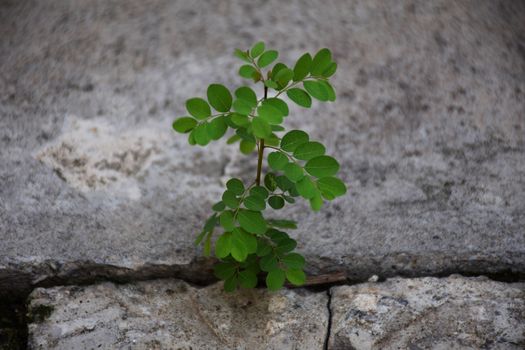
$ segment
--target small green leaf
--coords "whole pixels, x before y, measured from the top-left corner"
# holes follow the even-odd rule
[[[225,280],[224,285],[224,290],[227,292],[233,292],[237,288],[238,282],[238,281],[235,275]]]
[[[236,270],[236,266],[230,263],[225,262],[221,262],[221,263],[216,264],[213,269],[214,269],[214,275],[218,278],[224,280],[225,280],[231,277],[235,274]]]
[[[272,251],[272,246],[265,240],[259,239],[257,242],[257,248],[256,255],[260,257],[265,256],[271,253]]]
[[[207,145],[211,140],[208,133],[207,128],[208,123],[205,122],[200,124],[192,131],[195,140],[198,145],[203,146]]]
[[[305,272],[301,269],[290,269],[286,271],[286,277],[290,283],[294,285],[299,286],[304,284],[306,280]]]
[[[287,68],[288,67],[284,64],[279,62],[280,63],[276,63],[272,69],[270,73],[269,71],[269,77],[271,77],[275,82],[276,80],[272,78],[275,78],[280,71]]]
[[[250,194],[259,196],[265,199],[268,197],[269,193],[267,189],[261,186],[255,186],[250,190]]]
[[[335,101],[336,99],[336,94],[334,89],[330,83],[326,81],[319,81],[319,84],[321,84],[325,90],[327,94],[327,97],[328,101]]]
[[[253,118],[252,124],[253,132],[254,135],[259,138],[265,138],[271,135],[271,128],[269,123],[265,120],[260,117],[255,117],[257,118]]]
[[[266,206],[264,198],[261,197],[257,195],[248,195],[244,200],[244,206],[248,209],[256,211],[260,211],[265,210]]]
[[[283,198],[280,196],[272,196],[268,198],[268,203],[272,208],[277,210],[283,208],[285,203]]]
[[[293,70],[294,74],[293,79],[295,81],[299,81],[303,79],[309,74],[312,61],[311,55],[308,53],[306,53],[300,57],[297,61],[295,65]]]
[[[278,58],[278,52],[275,50],[269,50],[265,52],[258,58],[257,65],[261,68],[263,68],[269,65],[273,62]]]
[[[314,197],[309,200],[311,208],[315,211],[319,211],[321,209],[323,202],[322,198],[320,194],[316,194]]]
[[[276,151],[277,152],[273,152],[268,155],[268,163],[271,168],[275,170],[282,170],[288,163],[288,159],[285,155],[280,152]]]
[[[281,254],[289,252],[296,248],[297,244],[298,243],[294,240],[290,238],[285,238],[287,239],[283,239],[278,242],[278,246],[275,251],[279,254]]]
[[[235,228],[233,232],[233,237],[237,237],[243,241],[249,255],[250,254],[255,253],[257,250],[257,241],[256,237],[242,229],[243,228]]]
[[[205,235],[209,233],[204,230],[200,232],[196,238],[194,242],[194,245],[197,246],[201,243],[204,238]]]
[[[230,253],[234,259],[240,262],[241,262],[245,261],[248,254],[248,249],[246,245],[245,241],[240,231],[237,230],[232,233],[231,240],[231,253]]]
[[[196,141],[194,137],[195,133],[195,129],[193,129],[188,136],[188,143],[191,145],[195,145],[196,143]]]
[[[284,151],[291,152],[295,151],[298,146],[309,141],[309,137],[307,133],[303,131],[299,130],[292,130],[283,136],[281,143],[281,147]]]
[[[247,141],[256,142],[256,140],[252,133],[248,131],[249,130],[244,128],[240,128],[236,130],[236,134],[240,136],[243,139]]]
[[[277,268],[278,264],[278,261],[274,254],[269,254],[263,256],[260,261],[260,267],[262,271],[268,272],[273,270]]]
[[[234,216],[232,211],[223,211],[220,216],[220,223],[223,228],[227,231],[231,231],[235,228]]]
[[[262,105],[257,108],[257,112],[258,116],[270,124],[279,124],[283,122],[283,115],[281,111],[270,105]]]
[[[226,133],[227,129],[227,125],[225,121],[226,118],[223,116],[219,116],[221,117],[214,118],[211,122],[207,124],[207,131],[209,138],[213,140],[217,140],[221,138]]]
[[[256,145],[254,142],[245,140],[241,140],[240,145],[240,149],[241,153],[245,154],[249,154],[253,152],[255,150],[256,146]]]
[[[296,188],[299,194],[306,199],[308,199],[313,198],[317,193],[318,195],[318,191],[315,185],[309,177],[305,177],[296,183]]]
[[[268,219],[267,221],[269,226],[275,227],[293,229],[297,229],[297,224],[296,222],[292,220],[278,219]]]
[[[279,98],[273,97],[262,101],[262,105],[269,105],[279,110],[283,116],[288,116],[289,112],[289,110],[288,106],[285,101]]]
[[[212,210],[217,211],[219,212],[224,210],[225,209],[225,205],[224,202],[220,201],[216,203],[212,206]]]
[[[276,81],[278,83],[280,87],[284,87],[291,81],[294,76],[294,71],[288,68],[282,68],[276,75],[272,77],[272,80]]]
[[[287,95],[291,100],[297,104],[302,107],[309,108],[311,107],[312,101],[310,95],[305,91],[299,88],[292,88],[287,91]]]
[[[265,86],[270,87],[268,88],[278,89],[279,85],[278,87],[277,83],[271,80],[266,80],[265,82]]]
[[[225,142],[229,145],[234,143],[240,140],[242,138],[238,135],[233,135]]]
[[[331,62],[329,66],[323,71],[322,75],[327,78],[331,76],[336,73],[337,67],[337,63],[335,62]]]
[[[305,165],[305,170],[310,174],[314,176],[319,178],[332,176],[336,174],[340,167],[339,163],[333,158],[329,156],[324,155],[320,156],[310,159]]]
[[[264,184],[269,191],[272,192],[277,188],[277,183],[275,174],[271,173],[267,173],[264,178]]]
[[[232,192],[236,195],[240,195],[244,193],[245,189],[243,182],[239,179],[235,178],[231,178],[233,179],[228,180],[226,184],[227,189]]]
[[[245,100],[241,99],[236,99],[233,103],[233,107],[234,111],[242,115],[246,116],[250,114],[254,107],[255,106]]]
[[[232,96],[229,90],[224,86],[220,84],[210,84],[207,90],[207,97],[210,104],[216,111],[221,112],[227,112],[230,110],[232,103]]]
[[[248,270],[245,270],[240,272],[238,278],[240,286],[244,288],[252,288],[256,287],[257,283],[258,282],[256,273],[253,272]]]
[[[242,209],[240,209],[238,213],[238,220],[241,227],[248,232],[260,235],[265,233],[267,228],[266,222],[260,212]]]
[[[203,255],[207,257],[210,256],[211,250],[211,232],[209,232],[206,236],[206,238],[204,244],[203,251]]]
[[[303,82],[303,85],[306,90],[309,94],[315,98],[320,101],[325,102],[329,100],[329,96],[328,92],[325,87],[321,82],[308,80]]]
[[[266,278],[266,284],[269,290],[274,291],[279,290],[283,285],[285,281],[285,273],[283,270],[277,269],[272,269],[268,274]]]
[[[325,48],[323,48],[317,52],[312,61],[310,71],[313,76],[322,76],[323,72],[329,67],[332,61],[331,60],[331,53],[329,49]]]
[[[293,153],[294,157],[301,160],[309,160],[315,157],[319,156],[324,155],[326,149],[321,143],[312,141],[301,144],[297,147]]]
[[[346,185],[339,179],[335,177],[322,177],[317,182],[319,189],[324,196],[326,192],[334,197],[341,196],[345,194],[347,190]]]
[[[279,188],[284,191],[288,191],[292,189],[294,187],[294,183],[289,180],[286,176],[282,175],[275,177],[275,179],[276,183]]]
[[[198,123],[194,118],[188,117],[180,117],[173,122],[173,129],[178,132],[181,133],[187,133],[194,129],[195,127]]]
[[[242,127],[247,127],[250,123],[250,122],[249,118],[245,115],[237,113],[233,113],[231,117],[232,122],[236,125]]]
[[[215,244],[215,255],[219,258],[223,258],[227,257],[230,253],[232,248],[232,235],[230,232],[226,232],[220,236],[217,240]]]
[[[257,98],[256,94],[250,87],[245,86],[238,88],[235,92],[235,96],[239,99],[243,100],[247,102],[252,106],[254,107],[257,103]]]
[[[281,258],[281,261],[286,265],[288,269],[301,269],[304,267],[305,263],[305,258],[301,255],[297,253],[289,253]]]
[[[249,79],[253,79],[257,73],[256,69],[253,66],[249,65],[244,65],[240,67],[239,71],[239,75],[242,77]]]
[[[264,42],[260,41],[255,44],[254,45],[251,49],[250,53],[253,58],[255,58],[262,54],[264,52],[265,46]]]
[[[303,168],[298,165],[294,163],[288,163],[284,168],[283,170],[287,178],[288,177],[292,182],[296,182],[298,181],[304,177],[304,173]]]
[[[186,101],[186,108],[190,114],[194,117],[198,119],[205,119],[211,115],[211,110],[209,105],[208,104],[204,99],[200,98],[191,98]]]
[[[246,52],[239,49],[235,49],[234,51],[234,55],[240,59],[248,63],[252,62],[251,61],[248,54]]]
[[[223,193],[222,200],[227,206],[233,209],[234,209],[238,208],[240,200],[236,197],[235,193],[229,190],[228,190]]]

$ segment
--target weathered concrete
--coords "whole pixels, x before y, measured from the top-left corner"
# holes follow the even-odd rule
[[[200,289],[194,288],[181,281],[169,279],[118,285],[107,283],[85,287],[59,287],[48,289],[36,289],[30,296],[29,313],[34,320],[29,326],[29,349],[38,349],[149,349],[321,349],[326,337],[328,317],[327,293],[314,293],[298,290],[284,290],[277,293],[271,293],[260,290],[252,290],[226,295],[222,290],[222,283]]]
[[[329,151],[342,161],[342,176],[351,187],[348,195],[326,207],[320,214],[312,214],[301,204],[288,211],[301,222],[297,235],[300,250],[306,254],[311,272],[345,269],[352,279],[365,279],[372,274],[383,276],[461,273],[525,273],[525,44],[525,4],[515,1],[404,1],[393,4],[380,1],[343,1],[249,2],[233,1],[202,2],[144,1],[4,1],[0,7],[0,270],[0,290],[27,288],[38,283],[82,281],[103,277],[126,279],[174,275],[205,281],[211,274],[202,270],[191,242],[229,175],[253,179],[254,159],[247,161],[222,143],[203,149],[188,146],[182,136],[171,134],[171,119],[184,113],[184,99],[203,93],[208,83],[216,81],[234,87],[242,81],[234,76],[239,64],[230,51],[262,39],[281,51],[284,62],[291,63],[305,50],[313,51],[324,46],[331,48],[340,67],[334,82],[339,97],[335,104],[316,105],[312,111],[293,110],[287,126],[305,128],[316,138],[326,141]]]
[[[351,286],[334,287],[331,291],[331,306],[332,320],[329,349],[512,349],[523,349],[525,345],[525,284],[521,283],[508,284],[491,281],[483,277],[475,278],[464,278],[457,275],[446,279],[430,278],[404,279],[398,278],[390,279],[383,283],[368,283]]]

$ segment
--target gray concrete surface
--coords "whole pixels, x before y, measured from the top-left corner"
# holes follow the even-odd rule
[[[351,279],[362,280],[373,274],[382,276],[447,274],[452,272],[523,275],[525,271],[525,4],[518,1],[401,1],[394,4],[381,1],[248,1],[74,1],[2,1],[0,10],[0,287],[3,293],[40,284],[44,285],[101,278],[123,279],[173,275],[201,282],[211,278],[191,243],[229,176],[254,177],[255,159],[247,160],[221,141],[206,149],[191,147],[170,129],[173,118],[184,113],[184,99],[204,93],[208,83],[219,82],[233,88],[242,82],[235,74],[240,63],[230,54],[235,47],[245,48],[259,39],[282,51],[282,60],[290,65],[303,52],[329,46],[340,66],[334,82],[339,97],[334,104],[316,104],[311,111],[293,109],[286,126],[303,128],[327,144],[328,151],[342,161],[341,176],[349,185],[349,193],[313,215],[303,203],[285,211],[302,222],[294,234],[307,258],[309,273],[346,269]]]

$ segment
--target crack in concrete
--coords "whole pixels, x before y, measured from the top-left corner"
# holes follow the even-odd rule
[[[328,299],[327,304],[328,316],[327,327],[327,331],[323,349],[328,350],[331,332],[332,324],[332,314],[331,303],[332,299],[331,288],[328,288],[326,292],[327,294]]]

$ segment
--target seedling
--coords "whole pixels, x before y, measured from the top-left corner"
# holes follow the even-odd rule
[[[292,69],[281,63],[276,63],[270,70],[263,71],[278,59],[277,50],[266,50],[264,42],[257,42],[249,51],[235,50],[235,56],[246,63],[239,68],[240,76],[262,85],[263,95],[259,99],[253,89],[248,86],[238,87],[233,94],[222,84],[210,84],[207,90],[207,100],[197,97],[188,99],[185,104],[189,115],[176,119],[173,124],[174,130],[180,133],[189,133],[189,145],[205,146],[212,141],[219,140],[231,129],[231,136],[226,140],[227,144],[239,143],[240,151],[248,155],[256,150],[258,159],[255,180],[247,184],[235,177],[227,181],[222,199],[212,206],[213,214],[206,221],[202,230],[195,240],[195,245],[204,244],[204,255],[210,255],[212,248],[212,237],[217,227],[222,232],[214,242],[214,255],[221,261],[214,266],[214,274],[224,281],[224,290],[233,292],[237,287],[254,288],[258,282],[258,275],[263,272],[268,290],[279,290],[287,280],[294,285],[305,284],[304,257],[294,251],[298,243],[282,230],[297,228],[296,222],[286,218],[271,218],[263,216],[263,212],[270,207],[275,211],[295,202],[298,196],[308,200],[313,211],[320,211],[324,199],[331,200],[346,193],[346,185],[335,176],[341,165],[332,157],[325,155],[325,146],[317,141],[312,141],[306,131],[292,130],[279,137],[286,129],[281,125],[290,112],[284,96],[301,107],[311,108],[313,98],[322,102],[335,101],[336,94],[328,79],[336,72],[337,65],[332,59],[331,51],[325,48],[318,51],[313,58],[307,52],[299,58]],[[267,161],[271,170],[262,177],[264,150],[269,150]]]

